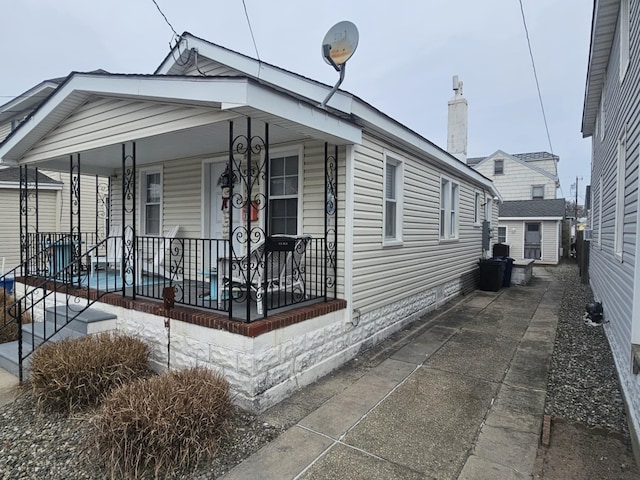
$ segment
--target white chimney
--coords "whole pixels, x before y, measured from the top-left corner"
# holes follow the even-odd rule
[[[467,153],[467,132],[468,104],[466,98],[462,97],[463,89],[463,82],[458,80],[458,76],[453,76],[453,84],[454,96],[448,103],[448,121],[447,144],[447,151],[461,161],[466,163]]]

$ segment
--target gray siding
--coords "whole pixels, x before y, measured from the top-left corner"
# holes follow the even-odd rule
[[[204,75],[209,76],[236,76],[240,74],[237,71],[204,57],[199,56],[197,69],[195,64],[188,67],[184,73],[185,75],[198,76]]]
[[[607,334],[613,350],[622,384],[636,432],[640,432],[640,379],[631,373],[631,355],[632,333],[640,331],[640,318],[632,318],[634,294],[640,295],[640,285],[634,285],[634,274],[637,246],[638,183],[640,124],[638,112],[640,108],[640,3],[631,1],[630,6],[630,63],[622,85],[619,78],[619,30],[615,36],[610,55],[604,90],[604,118],[597,118],[600,125],[604,120],[605,130],[604,138],[597,132],[593,135],[592,186],[596,186],[595,195],[598,203],[594,204],[594,241],[592,245],[590,261],[590,280],[596,299],[603,302]],[[624,192],[623,247],[622,260],[618,259],[614,252],[615,244],[616,177],[618,139],[626,124],[627,133]],[[598,242],[600,231],[602,241]],[[602,206],[598,205],[601,198]]]

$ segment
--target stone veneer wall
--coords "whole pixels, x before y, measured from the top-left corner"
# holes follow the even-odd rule
[[[257,412],[262,411],[292,394],[296,390],[311,383],[355,357],[360,351],[370,347],[461,293],[464,285],[463,279],[455,279],[435,288],[391,303],[381,309],[361,314],[355,312],[351,319],[344,308],[259,334],[252,337],[171,318],[171,368],[179,369],[196,365],[205,366],[222,371],[232,387],[238,406]],[[159,372],[167,368],[167,333],[164,316],[106,303],[97,303],[92,307],[117,315],[117,330],[143,339],[151,345],[151,366]]]

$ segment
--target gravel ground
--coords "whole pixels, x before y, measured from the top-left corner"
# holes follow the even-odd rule
[[[629,434],[622,394],[609,344],[602,326],[593,327],[585,325],[583,318],[586,304],[593,302],[593,295],[590,287],[581,283],[576,264],[571,261],[552,268],[547,268],[547,272],[563,283],[565,288],[560,310],[555,343],[548,380],[545,413],[569,422],[576,422],[589,427],[597,427],[613,433],[619,434],[628,442]]]
[[[80,479],[102,480],[107,477],[104,471],[98,469],[84,448],[91,412],[69,416],[46,414],[39,412],[34,397],[27,391],[14,402],[0,408],[0,480],[37,479],[57,480]],[[281,429],[262,422],[258,417],[244,412],[238,412],[236,419],[236,434],[222,448],[217,457],[196,473],[172,476],[171,479],[200,480],[216,478],[226,472],[239,462],[282,433]]]

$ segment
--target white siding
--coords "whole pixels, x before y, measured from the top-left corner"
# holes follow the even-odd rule
[[[510,256],[517,260],[524,259],[524,249],[525,223],[541,223],[542,235],[542,258],[535,263],[550,264],[557,264],[559,260],[559,250],[560,246],[559,242],[558,225],[561,222],[555,221],[529,220],[503,220],[498,223],[507,228],[507,243],[510,247]]]
[[[505,201],[520,200],[532,200],[532,185],[545,185],[545,190],[544,199],[556,199],[556,190],[555,181],[547,176],[536,171],[506,155],[502,156],[497,155],[490,158],[475,168],[478,172],[493,180],[496,187],[499,190]],[[500,175],[494,175],[494,160],[501,159],[504,161],[504,174]],[[536,167],[538,162],[535,162]]]
[[[11,122],[7,122],[3,124],[0,124],[0,143],[10,134],[12,130],[11,126]]]
[[[451,175],[447,176],[460,184],[459,240],[441,242],[439,236],[440,197],[440,171],[426,162],[399,152],[393,152],[394,158],[404,159],[403,166],[404,173],[402,235],[403,242],[401,246],[383,247],[383,199],[382,182],[384,154],[384,144],[365,136],[362,145],[357,146],[355,151],[354,248],[353,271],[353,308],[360,309],[364,313],[381,308],[390,303],[462,277],[472,278],[477,268],[477,262],[482,253],[481,227],[473,225],[475,193],[479,188]],[[498,224],[495,216],[494,225]]]
[[[205,57],[200,56],[199,55],[197,69],[195,63],[189,66],[184,73],[185,75],[196,76],[202,76],[203,74],[207,76],[235,76],[240,75],[239,72],[228,67],[220,64]]]
[[[0,192],[0,201],[2,205],[2,213],[0,217],[0,259],[5,256],[5,270],[9,270],[19,265],[20,261],[20,237],[19,190],[2,188]],[[55,231],[56,223],[56,191],[48,190],[40,190],[38,198],[39,213],[38,226],[41,231]],[[35,210],[29,217],[29,233],[35,233]]]
[[[23,156],[23,162],[55,157],[84,151],[107,144],[114,144],[196,126],[215,122],[224,114],[205,108],[107,98],[99,98],[91,101],[75,110],[73,114],[47,135],[31,150]]]

